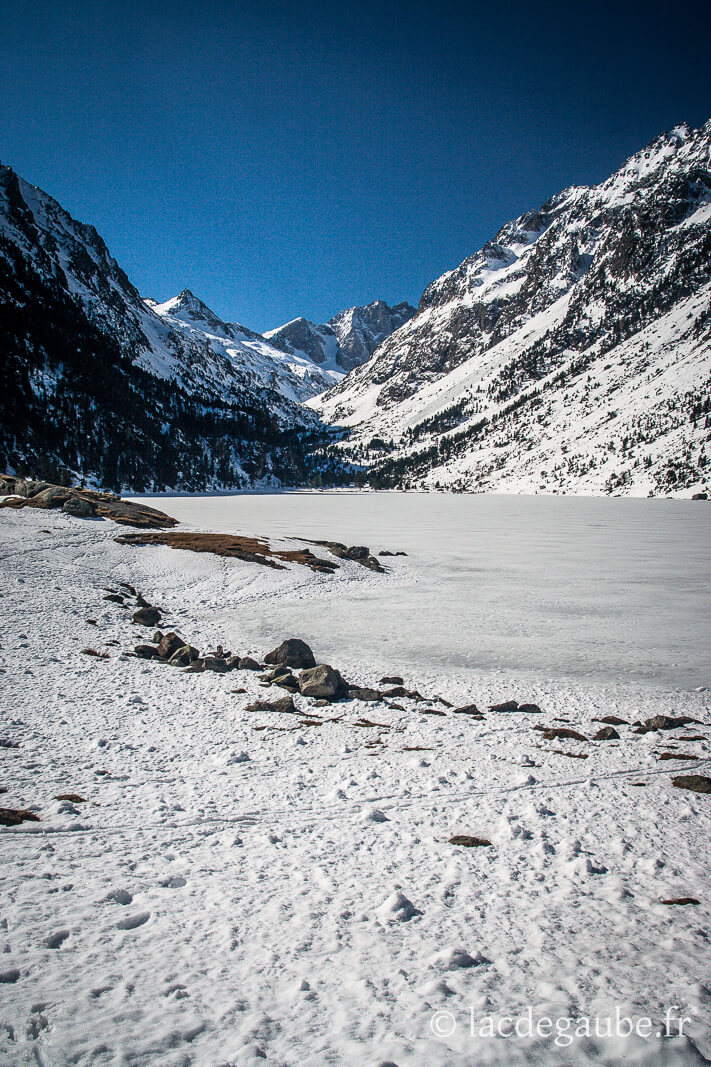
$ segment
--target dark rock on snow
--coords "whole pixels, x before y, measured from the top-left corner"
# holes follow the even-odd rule
[[[711,793],[711,778],[703,775],[683,775],[675,777],[672,781],[672,785],[678,788],[690,790],[695,792],[707,794]]]
[[[139,608],[133,615],[133,622],[145,626],[155,626],[161,621],[161,613],[159,609],[151,606]]]
[[[311,649],[303,640],[292,638],[283,642],[264,657],[265,663],[272,664],[278,664],[298,669],[305,669],[314,668],[316,663]]]
[[[593,736],[592,741],[598,741],[613,740],[621,738],[620,737],[619,733],[615,730],[613,726],[609,725],[601,729]]]
[[[320,698],[333,699],[345,693],[347,689],[346,684],[338,671],[325,664],[302,671],[299,677],[299,689],[302,695]]]

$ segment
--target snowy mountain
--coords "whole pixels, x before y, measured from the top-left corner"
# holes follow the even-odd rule
[[[223,323],[188,292],[162,306],[143,301],[94,228],[75,221],[57,202],[4,166],[0,167],[0,336],[3,358],[0,374],[0,467],[77,476],[123,488],[199,488],[307,481],[319,424],[314,414],[293,401],[323,387],[323,374],[316,368],[298,366],[250,331]]]
[[[416,315],[384,341],[369,360],[328,393],[308,402],[329,421],[352,429],[343,447],[361,462],[374,465],[374,484],[533,492],[668,493],[706,487],[711,400],[711,121],[698,131],[682,125],[658,137],[598,187],[571,187],[507,225],[481,250],[425,288]]]
[[[377,300],[366,306],[349,308],[340,312],[325,324],[316,325],[301,317],[291,321],[276,329],[267,332],[265,336],[272,344],[286,353],[310,360],[333,372],[344,374],[366,362],[380,344],[415,314],[415,309],[405,302],[390,308],[385,301]]]
[[[338,367],[331,369],[321,366],[306,353],[286,353],[257,333],[240,324],[223,322],[215,313],[186,288],[178,296],[163,303],[145,300],[149,307],[177,332],[183,334],[190,343],[207,344],[218,357],[229,359],[255,387],[272,390],[292,401],[299,403],[324,391],[342,379],[343,371]]]

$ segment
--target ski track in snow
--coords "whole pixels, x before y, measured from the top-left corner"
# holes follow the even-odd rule
[[[563,719],[589,737],[600,725],[592,720],[611,712],[631,720],[659,713],[692,715],[709,725],[708,694],[544,681],[525,689],[482,675],[480,683],[430,672],[405,683],[458,705],[513,697],[541,704],[542,716],[488,714],[482,723],[457,715],[425,716],[408,700],[404,712],[356,701],[319,709],[297,696],[296,703],[328,721],[319,728],[300,727],[297,717],[243,710],[256,697],[275,700],[283,690],[263,690],[253,672],[191,675],[120,654],[153,633],[131,624],[131,610],[101,599],[124,580],[165,611],[161,629],[175,629],[203,650],[219,642],[243,654],[265,654],[240,633],[239,603],[285,596],[313,597],[314,611],[329,582],[337,597],[388,579],[347,563],[332,577],[262,568],[231,559],[115,544],[115,524],[75,520],[57,513],[2,511],[0,515],[2,736],[22,747],[0,748],[2,805],[36,810],[42,821],[1,829],[4,873],[0,923],[0,1062],[10,1064],[302,1065],[601,1064],[687,1065],[711,1058],[707,860],[711,797],[672,788],[674,773],[711,773],[710,743],[673,741],[679,733],[709,733],[708,726],[641,736],[622,726],[620,743],[542,742],[532,725]],[[521,1015],[530,1004],[536,1017],[648,1015],[657,1026],[673,1004],[690,1019],[684,1038],[577,1038],[566,1048],[547,1038],[483,1038],[470,1034],[470,1015]],[[389,665],[361,663],[349,648],[335,665],[352,681],[375,685]],[[492,848],[456,848],[447,842],[457,832],[489,837]],[[430,1025],[434,1011],[452,1012],[454,1033],[438,1038]],[[671,745],[702,757],[695,763],[657,761]],[[697,896],[700,907],[664,907],[659,898]],[[80,793],[87,804],[55,800],[59,793]],[[590,753],[585,762],[554,753],[553,749]],[[106,661],[81,654],[87,646],[110,653]],[[414,914],[398,905],[398,890],[414,905]],[[471,966],[459,967],[456,949],[470,954]],[[405,573],[412,563],[395,559],[387,564]],[[388,727],[358,728],[361,716]],[[271,647],[290,634],[274,633]]]

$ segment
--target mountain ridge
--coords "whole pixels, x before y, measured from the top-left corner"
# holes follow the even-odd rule
[[[705,428],[693,413],[709,411],[709,303],[711,276],[711,120],[697,131],[684,124],[654,139],[597,187],[572,186],[504,226],[484,247],[425,288],[416,315],[380,345],[369,361],[328,392],[308,403],[328,421],[350,431],[343,451],[372,467],[376,485],[497,491],[672,492],[706,484]],[[614,396],[614,430],[595,421],[593,394]],[[657,396],[645,378],[661,375]],[[618,454],[615,439],[627,441],[624,458]],[[589,377],[588,397],[580,385]],[[564,412],[563,396],[574,410]]]

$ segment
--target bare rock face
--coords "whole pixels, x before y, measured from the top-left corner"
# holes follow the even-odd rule
[[[316,663],[311,649],[303,640],[292,638],[283,642],[264,657],[265,663],[269,664],[286,666],[298,669],[305,669],[314,668]]]
[[[299,676],[299,689],[302,695],[317,698],[334,699],[347,691],[347,686],[339,672],[327,664],[323,664],[303,671]]]

